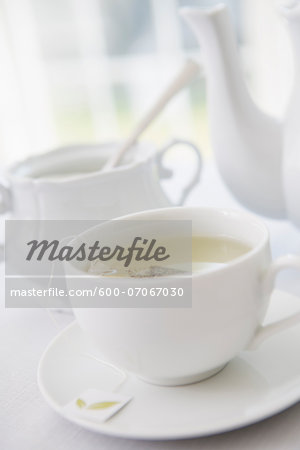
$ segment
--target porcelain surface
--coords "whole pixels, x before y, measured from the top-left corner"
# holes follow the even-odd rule
[[[194,272],[185,276],[163,277],[109,277],[89,274],[88,286],[90,290],[118,288],[123,293],[121,307],[119,297],[110,297],[104,305],[99,297],[93,297],[86,308],[79,296],[79,305],[75,297],[69,298],[74,312],[80,326],[97,345],[106,360],[156,384],[167,385],[181,385],[201,380],[227,363],[241,351],[258,346],[266,339],[285,328],[300,322],[300,312],[288,321],[280,321],[271,327],[264,326],[264,318],[270,304],[270,297],[278,272],[290,268],[300,270],[300,256],[287,255],[271,261],[268,229],[252,215],[233,210],[210,208],[173,207],[131,214],[89,229],[68,244],[76,248],[82,242],[93,244],[100,236],[104,243],[115,239],[114,225],[120,220],[134,221],[140,237],[146,232],[149,223],[156,221],[191,221],[193,235],[216,236],[229,236],[248,245],[251,250],[221,267],[207,272]],[[68,289],[77,290],[79,277],[86,276],[86,261],[72,261],[64,263]],[[174,297],[169,297],[168,303],[161,307],[162,299],[150,297],[150,288],[182,289],[187,302],[179,307]],[[148,288],[148,294],[138,300],[128,293],[130,288]],[[126,232],[118,229],[118,243],[126,242]],[[169,226],[167,236],[171,235],[173,228]],[[163,239],[164,235],[160,236],[157,230],[155,236]],[[148,300],[148,307],[143,305]]]
[[[133,397],[130,403],[105,423],[85,421],[73,416],[67,419],[86,429],[114,436],[141,439],[179,439],[216,434],[252,424],[279,412],[300,400],[300,325],[271,338],[256,351],[243,353],[228,364],[219,374],[199,383],[178,387],[160,387],[146,383],[129,374],[127,379],[123,383],[123,377],[117,371],[97,360],[99,354],[96,348],[91,346],[77,324],[73,323],[59,334],[48,347],[41,359],[38,370],[38,383],[43,396],[50,406],[59,414],[65,417],[64,405],[86,389],[93,388],[101,390],[116,391]],[[298,298],[275,290],[267,318],[268,323],[278,320],[299,310],[300,302]]]
[[[24,160],[9,168],[4,173],[4,182],[0,184],[0,213],[10,213],[14,219],[24,219],[53,220],[57,219],[80,220],[110,219],[128,213],[149,209],[166,207],[172,204],[160,185],[163,179],[173,177],[173,172],[164,168],[163,164],[166,153],[174,146],[181,145],[184,151],[193,151],[197,161],[191,172],[191,176],[187,185],[183,187],[178,204],[183,204],[190,192],[199,181],[201,169],[201,156],[197,148],[189,142],[181,140],[174,140],[158,151],[152,144],[139,144],[134,147],[123,164],[109,171],[102,173],[102,167],[112,153],[116,151],[117,143],[111,143],[95,145],[77,145],[61,148]]]
[[[286,216],[286,209],[282,178],[283,138],[282,122],[264,113],[252,100],[245,83],[233,27],[228,9],[226,5],[220,3],[211,7],[203,8],[184,7],[180,9],[180,13],[194,33],[201,48],[207,81],[207,97],[212,146],[215,156],[216,163],[224,181],[238,200],[244,205],[257,213],[275,218],[282,218]]]

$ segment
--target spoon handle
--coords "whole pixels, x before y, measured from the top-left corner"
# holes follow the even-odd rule
[[[163,93],[141,121],[138,124],[130,136],[112,157],[108,160],[103,169],[103,171],[108,171],[118,164],[128,149],[135,143],[137,139],[152,121],[163,109],[172,97],[176,95],[179,91],[193,79],[198,72],[200,68],[198,64],[192,60],[187,60],[184,66],[176,77],[166,90]]]

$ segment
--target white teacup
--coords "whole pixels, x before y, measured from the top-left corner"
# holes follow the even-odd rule
[[[200,381],[218,372],[242,350],[253,349],[267,338],[283,329],[300,322],[300,313],[267,326],[263,325],[276,275],[280,270],[292,267],[300,270],[300,258],[289,254],[271,262],[268,230],[265,226],[250,215],[241,212],[218,209],[182,207],[149,211],[133,214],[120,219],[125,220],[192,220],[193,235],[218,236],[226,236],[237,239],[250,246],[251,250],[221,267],[208,272],[190,274],[192,282],[192,308],[74,308],[74,313],[82,329],[93,339],[102,355],[107,361],[125,369],[150,382],[165,385],[177,385]],[[94,275],[90,287],[117,287],[126,292],[126,286],[141,286],[141,279],[117,277],[101,277]],[[78,276],[84,274],[86,262],[67,262],[66,267],[67,275]],[[97,228],[93,228],[80,235],[80,240],[87,243]],[[159,280],[154,278],[144,278],[145,287],[156,286]],[[176,288],[182,286],[183,278],[174,277],[171,284]],[[74,287],[74,279],[67,278],[68,288]],[[170,278],[160,281],[170,287]],[[101,226],[99,226],[99,236],[103,236]]]
[[[41,155],[29,158],[9,168],[4,174],[4,181],[0,186],[0,213],[10,212],[13,218],[20,219],[37,219],[41,220],[54,219],[75,219],[80,220],[109,219],[122,215],[137,211],[168,206],[172,203],[165,194],[161,186],[161,179],[171,177],[173,173],[163,168],[162,161],[166,152],[175,145],[180,144],[190,147],[197,157],[197,164],[192,170],[191,181],[184,188],[178,204],[183,204],[186,198],[194,186],[198,183],[201,169],[201,157],[197,148],[189,142],[180,140],[174,140],[159,151],[152,144],[137,144],[132,150],[132,154],[119,166],[110,171],[103,173],[101,169],[107,160],[120,144],[115,143],[98,145],[79,145],[61,148]]]

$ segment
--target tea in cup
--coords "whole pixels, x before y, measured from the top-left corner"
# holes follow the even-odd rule
[[[189,221],[191,225],[190,242],[192,246],[192,270],[179,271],[168,277],[163,271],[161,277],[150,272],[147,276],[106,276],[100,272],[91,275],[88,262],[71,261],[65,264],[68,288],[73,288],[76,277],[89,276],[89,287],[113,290],[117,288],[123,293],[123,307],[113,307],[113,299],[105,298],[105,308],[101,307],[102,298],[94,299],[93,307],[74,308],[74,313],[80,326],[96,345],[103,358],[149,382],[164,385],[179,385],[200,381],[217,373],[242,350],[252,349],[269,337],[294,323],[300,323],[300,313],[288,321],[282,320],[267,326],[263,324],[277,272],[290,267],[300,270],[300,258],[292,255],[282,257],[272,262],[267,228],[253,216],[241,212],[222,209],[182,207],[148,211],[129,215],[88,230],[80,236],[80,241],[91,242],[98,236],[100,241],[109,238],[115,222],[136,221],[141,223],[138,236],[143,237],[146,223],[148,228],[157,221]],[[172,230],[169,225],[169,233],[161,232],[160,241],[164,242],[168,253],[172,255]],[[168,295],[162,308],[151,294],[157,288],[165,289]],[[133,307],[131,296],[133,288],[144,289],[146,297]],[[182,292],[183,288],[192,298],[179,306],[171,292]],[[125,234],[118,234],[118,241],[126,241]],[[176,236],[179,243],[188,237]],[[169,267],[167,259],[162,266]],[[108,307],[110,300],[112,307]]]

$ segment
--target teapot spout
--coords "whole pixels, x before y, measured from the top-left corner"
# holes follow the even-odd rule
[[[180,13],[194,33],[201,47],[207,80],[208,111],[210,123],[211,140],[215,158],[220,174],[231,191],[241,203],[257,213],[274,218],[285,218],[285,205],[283,191],[281,171],[282,155],[282,127],[278,121],[262,112],[253,101],[244,82],[233,30],[228,11],[225,5],[219,4],[211,8],[197,8],[185,7],[180,9]]]

